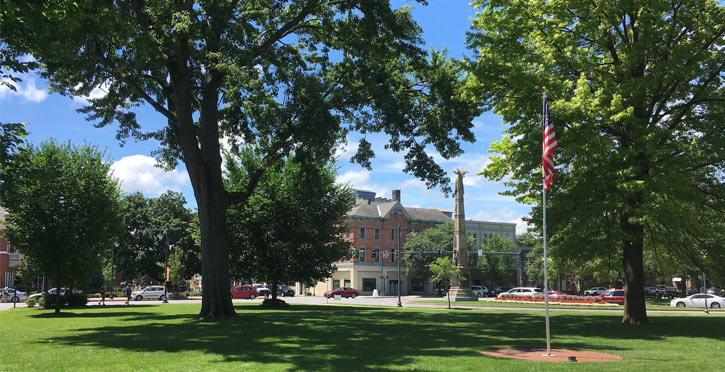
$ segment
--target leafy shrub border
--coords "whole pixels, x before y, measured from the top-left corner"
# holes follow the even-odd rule
[[[584,304],[609,305],[604,300],[598,297],[592,296],[565,295],[555,298],[549,297],[549,303],[572,304]],[[537,294],[529,297],[517,296],[513,294],[502,294],[495,300],[504,301],[533,302],[545,302],[544,294]]]

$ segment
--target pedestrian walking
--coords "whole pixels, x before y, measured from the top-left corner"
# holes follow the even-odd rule
[[[0,302],[4,303],[8,301],[9,293],[9,288],[7,287],[5,287],[0,295]]]
[[[129,284],[127,284],[125,288],[125,294],[127,298],[126,303],[126,305],[130,305],[131,296],[132,292],[131,288]]]
[[[99,306],[101,305],[105,305],[106,289],[104,285],[102,285],[99,291],[100,291],[101,299],[98,304]]]

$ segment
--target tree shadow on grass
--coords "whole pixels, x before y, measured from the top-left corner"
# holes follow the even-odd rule
[[[149,320],[141,324],[122,324],[74,329],[74,335],[54,338],[56,342],[68,346],[86,346],[124,349],[137,352],[175,352],[196,351],[218,355],[226,362],[282,363],[296,371],[338,370],[355,371],[387,370],[385,366],[402,366],[414,362],[417,356],[450,357],[470,357],[479,355],[477,351],[502,348],[541,348],[543,341],[544,318],[540,315],[521,312],[458,312],[384,308],[337,307],[300,305],[283,310],[261,309],[249,306],[236,306],[239,317],[212,321],[171,321],[190,318],[191,314],[167,314],[157,308],[116,313],[122,319]],[[634,327],[619,324],[620,315],[577,314],[551,316],[551,327],[557,341],[556,348],[617,351],[628,350],[619,340],[664,340],[671,336],[722,339],[721,330],[725,328],[725,318],[710,318],[670,316],[658,318],[655,325]]]

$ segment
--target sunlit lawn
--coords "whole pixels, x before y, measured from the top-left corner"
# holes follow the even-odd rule
[[[60,317],[36,308],[19,308],[0,312],[0,371],[116,371],[156,370],[177,371],[381,371],[405,370],[426,371],[536,371],[540,370],[675,371],[710,370],[725,363],[725,314],[695,315],[674,313],[650,315],[651,325],[634,327],[619,324],[621,313],[593,313],[555,312],[551,316],[552,347],[606,352],[622,356],[624,360],[605,364],[533,362],[499,359],[481,355],[480,351],[501,348],[545,348],[543,315],[540,311],[464,310],[295,305],[285,310],[263,309],[254,304],[236,306],[239,318],[216,321],[197,321],[192,318],[199,310],[199,304],[172,304],[102,307],[66,310]]]

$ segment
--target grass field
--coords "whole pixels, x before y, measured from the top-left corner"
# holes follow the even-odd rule
[[[543,370],[582,371],[670,371],[719,370],[725,360],[725,314],[697,315],[671,313],[649,315],[652,324],[638,327],[619,324],[621,313],[579,313],[558,311],[551,314],[552,347],[606,352],[622,356],[624,360],[605,364],[533,362],[501,359],[480,355],[480,351],[501,348],[545,348],[543,316],[540,311],[464,310],[297,305],[285,310],[263,309],[255,305],[237,305],[238,318],[215,321],[198,321],[193,319],[200,306],[196,304],[174,304],[84,308],[67,310],[60,316],[35,308],[19,308],[0,312],[0,371],[216,371],[539,371]]]

